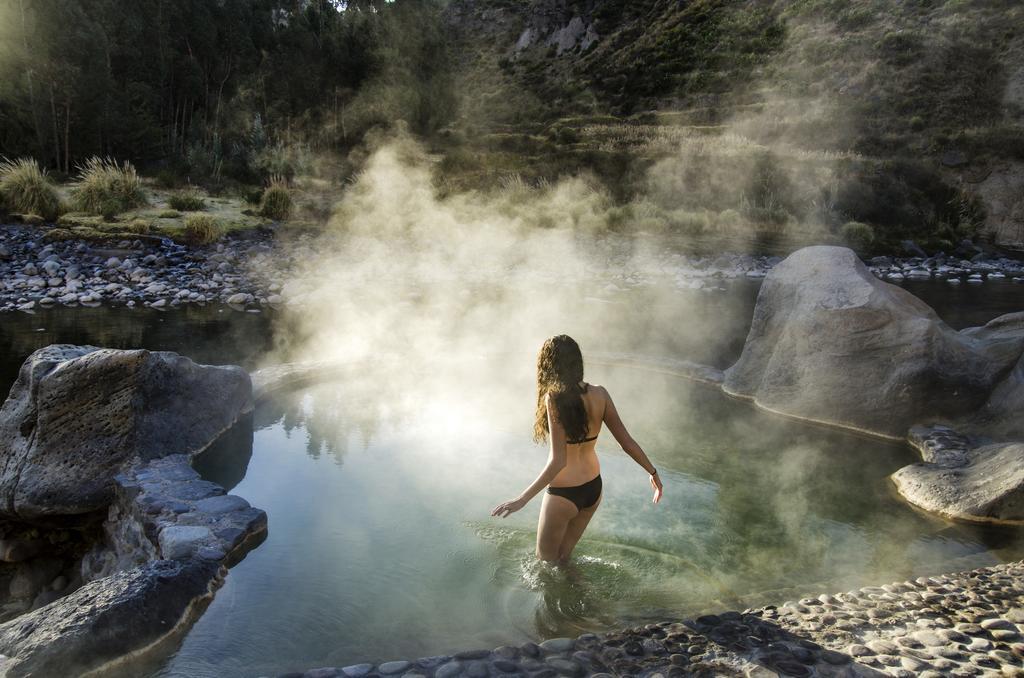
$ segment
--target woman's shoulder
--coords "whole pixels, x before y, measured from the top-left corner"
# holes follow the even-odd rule
[[[588,383],[587,393],[603,400],[609,398],[609,394],[607,390],[603,385]]]

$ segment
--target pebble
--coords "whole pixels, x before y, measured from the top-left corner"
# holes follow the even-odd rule
[[[558,638],[546,640],[540,643],[540,647],[550,652],[566,652],[573,649],[575,645],[575,640],[571,638]]]
[[[910,583],[867,588],[851,593],[790,602],[786,607],[796,616],[777,615],[774,607],[701,616],[692,621],[649,624],[602,636],[587,634],[574,638],[556,638],[520,646],[462,652],[433,671],[434,678],[528,675],[535,678],[629,675],[672,677],[688,675],[735,675],[734,667],[744,665],[744,676],[866,676],[870,665],[890,676],[971,676],[999,670],[1016,676],[1021,671],[1024,643],[1002,643],[995,635],[1001,632],[1019,638],[1018,623],[1024,624],[1024,607],[1015,606],[1022,595],[1014,588],[1003,594],[984,578],[959,581],[954,577],[929,577]],[[830,614],[838,623],[866,615],[871,609],[890,613],[886,621],[856,626],[837,636],[836,627],[814,621]],[[991,568],[998,573],[1011,566],[1016,577],[1024,579],[1024,563]],[[903,605],[891,611],[877,606],[895,596]],[[937,595],[947,607],[941,616],[928,600]],[[956,600],[971,601],[959,607],[947,604]],[[1008,579],[1003,587],[1015,587],[1016,579]],[[384,664],[376,672],[387,673]]]
[[[457,661],[452,661],[437,668],[435,672],[435,678],[452,678],[459,675],[463,669],[461,662]]]
[[[411,662],[403,660],[391,661],[380,664],[378,667],[379,672],[386,674],[395,674],[406,670],[411,666]]]

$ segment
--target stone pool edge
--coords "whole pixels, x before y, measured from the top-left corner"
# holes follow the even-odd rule
[[[1024,639],[1024,560],[962,572],[910,580],[744,610],[663,621],[601,634],[585,634],[575,638],[563,638],[414,659],[318,668],[283,674],[278,678],[376,678],[387,675],[408,678],[442,678],[526,675],[539,678],[628,675],[671,678],[688,675],[787,676],[918,676],[1023,675]]]

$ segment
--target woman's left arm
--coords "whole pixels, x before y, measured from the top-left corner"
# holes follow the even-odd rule
[[[567,460],[565,431],[557,417],[556,410],[549,395],[546,400],[550,442],[549,455],[547,464],[531,485],[516,498],[498,505],[491,512],[491,516],[505,517],[523,508],[527,503],[550,483],[565,466]]]

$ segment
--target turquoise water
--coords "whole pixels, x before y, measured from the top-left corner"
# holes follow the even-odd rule
[[[255,413],[255,432],[221,444],[227,463],[198,462],[202,472],[269,512],[269,538],[232,570],[212,604],[157,675],[166,676],[268,676],[316,666],[413,657],[550,637],[720,609],[776,602],[806,595],[1024,557],[1020,532],[953,525],[918,513],[895,497],[887,475],[915,458],[905,447],[780,420],[680,379],[620,367],[589,365],[587,379],[609,387],[629,427],[651,456],[666,482],[666,498],[653,507],[645,474],[604,434],[598,444],[606,490],[603,503],[567,571],[537,567],[532,554],[538,500],[505,521],[488,517],[491,506],[520,492],[542,467],[546,451],[530,444],[532,364],[526,359],[519,382],[496,384],[483,360],[454,397],[451,380],[434,383],[430,374],[390,389],[392,375],[357,372],[336,383],[296,392]],[[161,312],[145,309],[64,309],[0,317],[0,385],[8,389],[25,357],[36,348],[57,342],[175,350],[201,361],[256,367],[287,332],[271,313],[249,314],[208,306]],[[585,348],[687,358],[725,366],[739,353],[758,284],[740,280],[724,292],[692,292],[682,315],[647,325],[643,291],[624,292],[615,311],[636,316],[613,333],[581,337]],[[1010,283],[952,288],[944,283],[907,283],[957,329],[1021,308],[1021,287]],[[606,307],[586,301],[584,313]]]
[[[295,393],[259,413],[246,477],[232,490],[269,512],[269,539],[232,570],[225,585],[160,676],[232,676],[271,675],[317,666],[408,658],[605,629],[637,620],[647,621],[768,602],[1020,558],[1020,535],[952,525],[917,513],[894,496],[887,475],[914,458],[907,448],[783,421],[676,378],[612,366],[592,366],[588,378],[609,388],[628,426],[650,454],[665,480],[665,499],[653,506],[646,476],[604,432],[597,445],[605,486],[605,498],[568,569],[539,567],[532,554],[539,500],[506,520],[488,517],[491,506],[520,492],[543,466],[546,451],[529,443],[529,403],[512,418],[485,390],[467,392],[457,422],[443,403],[424,407],[419,395],[379,394],[379,380],[355,378]],[[444,393],[444,385],[421,381],[425,393]]]

